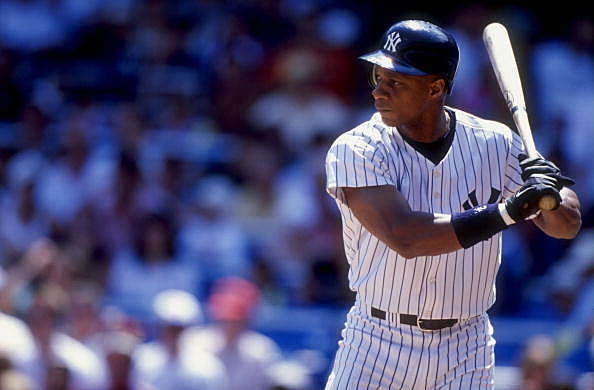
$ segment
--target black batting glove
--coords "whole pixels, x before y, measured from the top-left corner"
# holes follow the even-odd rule
[[[552,196],[557,199],[557,204],[560,204],[561,198],[558,187],[560,185],[554,177],[546,175],[535,177],[530,177],[525,181],[523,186],[510,198],[505,201],[505,206],[508,214],[515,222],[519,222],[527,218],[536,213],[539,209],[539,201],[543,196],[548,195]]]
[[[530,158],[526,154],[520,153],[518,157],[522,171],[521,176],[524,181],[526,181],[530,178],[536,178],[546,176],[552,178],[556,183],[557,190],[561,190],[561,188],[571,186],[575,184],[575,181],[569,177],[562,175],[559,168],[554,163],[539,156]]]

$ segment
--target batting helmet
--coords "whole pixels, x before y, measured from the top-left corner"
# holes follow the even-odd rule
[[[407,20],[392,25],[385,33],[379,50],[364,55],[359,58],[381,67],[401,73],[413,75],[440,75],[447,81],[447,92],[450,93],[457,68],[459,57],[459,49],[453,36],[442,28],[426,21],[414,20]],[[372,73],[372,81],[375,85],[375,77]]]

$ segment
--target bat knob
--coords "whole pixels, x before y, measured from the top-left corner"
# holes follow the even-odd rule
[[[539,199],[539,208],[542,210],[552,210],[556,209],[559,205],[558,201],[555,197],[548,195],[546,195]]]

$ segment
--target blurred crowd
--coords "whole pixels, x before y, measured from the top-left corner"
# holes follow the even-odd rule
[[[333,138],[372,115],[367,70],[356,57],[376,45],[383,30],[399,18],[427,18],[453,31],[461,48],[461,61],[449,105],[512,125],[480,39],[483,26],[495,20],[508,24],[517,52],[538,147],[576,181],[584,213],[583,232],[571,242],[549,239],[530,225],[505,232],[503,261],[499,283],[514,288],[499,288],[494,316],[543,316],[564,322],[563,332],[553,340],[559,357],[590,341],[594,332],[594,174],[594,131],[593,20],[577,13],[551,31],[534,11],[516,7],[461,6],[439,15],[349,1],[327,0],[86,0],[1,0],[0,5],[0,389],[314,389],[303,365],[286,360],[277,342],[251,329],[250,319],[257,306],[347,306],[351,301],[338,212],[325,190],[324,156]]]

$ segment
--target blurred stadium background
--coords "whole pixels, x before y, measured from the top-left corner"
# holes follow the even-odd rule
[[[550,240],[529,223],[505,232],[503,262],[498,280],[498,299],[490,314],[495,327],[498,389],[594,389],[594,237],[592,207],[594,200],[594,35],[591,13],[570,4],[539,4],[537,10],[510,2],[492,6],[475,3],[441,3],[431,6],[331,0],[0,0],[0,389],[168,389],[320,389],[327,374],[345,314],[351,302],[337,210],[324,189],[323,157],[334,137],[370,116],[372,107],[366,67],[355,58],[375,45],[387,26],[403,18],[425,18],[453,31],[461,48],[461,63],[449,105],[513,125],[493,76],[480,36],[483,26],[495,20],[507,25],[515,46],[536,141],[541,151],[577,181],[585,218],[581,234],[573,241]],[[247,327],[251,331],[231,357],[223,344],[203,348],[211,355],[202,359],[191,350],[213,343],[193,334],[206,327],[226,340]],[[159,358],[171,355],[171,339],[204,371],[175,376]],[[165,290],[170,292],[163,304],[156,297]]]

